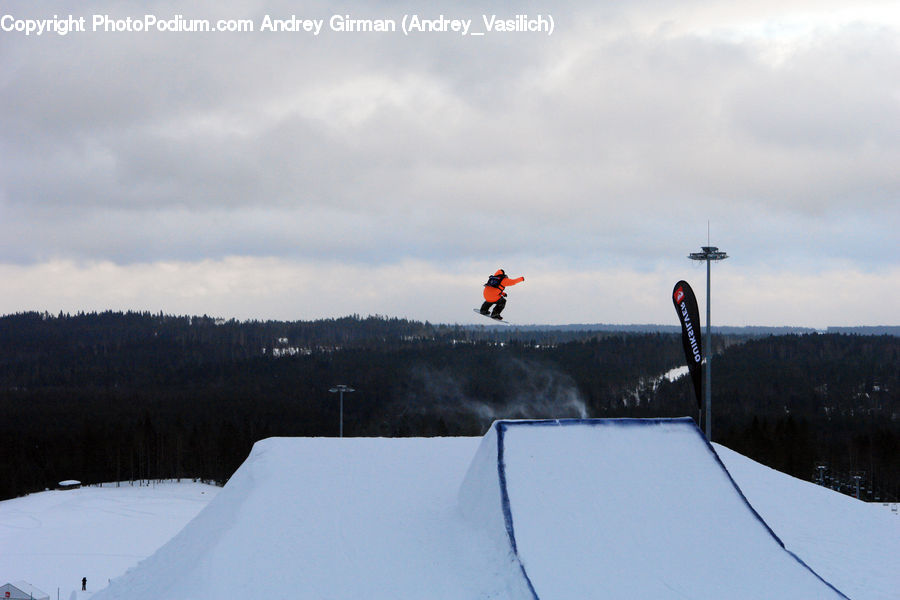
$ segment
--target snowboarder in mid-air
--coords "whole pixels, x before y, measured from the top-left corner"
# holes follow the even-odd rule
[[[488,280],[484,285],[483,295],[485,300],[480,309],[480,313],[491,317],[498,320],[503,320],[500,314],[506,305],[506,294],[503,290],[509,286],[515,285],[525,280],[524,276],[513,279],[508,277],[503,269],[498,269]]]

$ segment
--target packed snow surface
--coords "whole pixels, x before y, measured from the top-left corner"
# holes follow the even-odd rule
[[[24,580],[64,600],[177,598],[181,600],[262,596],[301,598],[642,598],[841,597],[837,590],[856,600],[896,600],[900,582],[900,517],[879,505],[870,505],[768,469],[718,445],[708,446],[693,426],[661,422],[651,427],[626,427],[602,421],[575,426],[505,428],[502,462],[498,462],[497,423],[484,438],[375,439],[363,438],[277,438],[261,441],[224,489],[181,483],[148,488],[108,487],[42,493],[0,503],[0,583]],[[732,571],[728,577],[708,573],[712,566]],[[88,577],[88,592],[80,592],[81,576]],[[740,485],[734,486],[718,457]]]
[[[472,454],[471,438],[445,438],[432,440],[429,452],[420,452],[423,442],[415,439],[295,438],[261,440],[216,499],[161,550],[95,598],[138,600],[148,598],[210,599],[264,596],[302,598],[421,598],[425,591],[430,598],[471,598],[497,596],[504,582],[493,575],[490,555],[480,532],[463,521],[456,507],[456,492]]]
[[[494,505],[503,507],[503,527],[522,566],[521,571],[531,597],[544,600],[580,598],[640,598],[819,599],[844,597],[788,551],[744,498],[692,420],[625,420],[510,421],[496,423],[484,440],[461,495],[463,508],[487,528],[491,526],[482,517]],[[479,468],[481,463],[494,464],[493,480]]]
[[[823,577],[853,600],[900,600],[900,516],[895,502],[892,511],[879,503],[866,503],[815,484],[797,479],[759,464],[725,447],[714,445],[717,452],[749,501],[784,542],[787,548],[799,556]]]

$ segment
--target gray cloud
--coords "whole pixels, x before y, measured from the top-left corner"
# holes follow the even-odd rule
[[[638,275],[684,264],[682,256],[704,242],[709,218],[713,236],[748,268],[814,274],[849,268],[862,272],[896,269],[900,154],[900,105],[895,75],[900,69],[900,16],[885,2],[859,6],[855,17],[842,17],[841,5],[798,0],[741,7],[718,3],[640,1],[602,7],[578,2],[517,5],[515,12],[554,14],[557,28],[552,37],[520,34],[493,36],[334,34],[314,38],[298,34],[78,34],[32,37],[0,31],[0,263],[37,267],[55,259],[145,266],[160,261],[217,261],[236,256],[391,267],[412,259],[459,267],[485,260],[590,270],[631,269]],[[327,17],[333,12],[380,18],[424,10],[407,3],[359,1],[332,8],[281,2],[199,4],[188,10],[165,3],[92,3],[79,13],[259,19],[263,14]],[[3,10],[18,17],[45,18],[74,11],[60,3],[13,3]],[[427,12],[480,18],[481,12],[510,12],[507,4],[487,1],[480,7],[435,6]]]

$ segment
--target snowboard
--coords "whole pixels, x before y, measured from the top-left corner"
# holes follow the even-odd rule
[[[477,309],[473,309],[474,312],[491,320],[497,323],[508,325],[512,325],[509,322],[503,319],[497,319],[489,315],[485,315],[479,311],[481,310],[476,308]]]

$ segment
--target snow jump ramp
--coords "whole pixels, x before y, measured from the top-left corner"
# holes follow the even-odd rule
[[[222,491],[166,545],[94,596],[94,600],[199,600],[262,597],[322,600],[543,600],[638,599],[795,600],[845,597],[789,552],[750,506],[711,447],[690,419],[670,420],[595,420],[497,421],[483,438],[272,438],[259,441]]]
[[[847,598],[788,550],[747,501],[708,442],[691,419],[648,419],[497,421],[485,435],[461,487],[460,506],[466,517],[491,533],[518,566],[525,597],[537,600],[564,600],[594,598],[660,599],[804,599]]]

